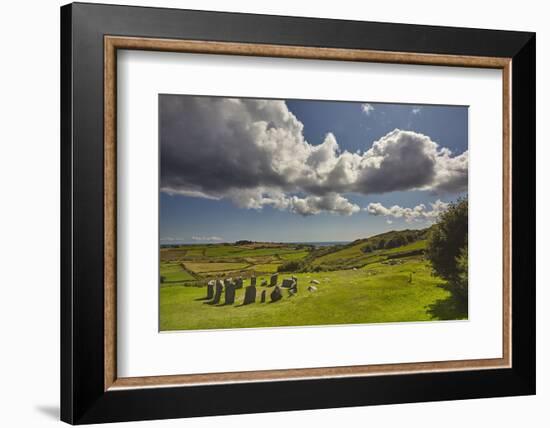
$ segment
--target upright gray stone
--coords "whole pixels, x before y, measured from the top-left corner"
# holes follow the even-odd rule
[[[266,290],[264,289],[261,294],[261,298],[260,302],[263,303],[265,303],[266,299]]]
[[[281,286],[284,288],[291,288],[295,283],[296,282],[292,279],[285,279],[287,278],[283,279]]]
[[[282,298],[281,288],[280,287],[276,285],[273,291],[271,292],[270,297],[272,302],[276,302]]]
[[[211,300],[214,296],[214,292],[215,282],[216,281],[212,280],[207,283],[207,293],[206,300]]]
[[[233,280],[234,279],[229,278],[229,279],[222,280],[223,288],[224,286],[224,292],[227,287],[234,286],[235,284]]]
[[[224,286],[222,281],[218,280],[217,279],[215,286],[214,297],[212,301],[213,304],[217,304],[220,302],[221,296],[223,292]]]
[[[225,305],[230,305],[234,304],[235,300],[235,294],[236,284],[232,283],[231,283],[225,286]]]
[[[256,286],[256,276],[255,278],[254,276],[250,278],[250,285],[255,286]]]
[[[245,288],[245,294],[243,304],[244,305],[255,303],[256,297],[256,287],[252,285]]]
[[[243,286],[243,279],[242,277],[238,277],[235,281],[235,286],[237,289],[241,289]]]
[[[278,278],[278,274],[272,274],[270,278],[270,286],[276,286],[277,284]]]

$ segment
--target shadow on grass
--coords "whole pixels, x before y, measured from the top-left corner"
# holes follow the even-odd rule
[[[208,300],[209,301],[204,301],[203,304],[205,304],[216,307],[232,307],[235,305],[232,303],[228,303],[222,302],[220,301],[216,302],[212,300]],[[197,300],[206,300],[208,299],[194,299]],[[237,305],[240,306],[242,305]]]
[[[438,300],[426,307],[427,311],[431,318],[439,320],[460,320],[468,318],[468,303],[466,299],[453,293],[451,287],[447,284],[438,286],[451,293],[447,298]]]
[[[256,303],[260,303],[258,302],[252,302],[250,303],[246,303],[248,304],[241,303],[234,306],[238,308],[242,307],[249,306],[251,306],[249,305]]]

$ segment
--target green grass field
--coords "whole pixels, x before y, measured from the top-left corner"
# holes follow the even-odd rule
[[[163,284],[184,283],[196,279],[193,275],[183,268],[180,263],[164,263],[161,274],[163,278]]]
[[[266,264],[259,264],[255,265],[251,268],[249,269],[253,270],[258,273],[273,273],[277,272],[277,269],[280,265],[280,263],[270,263]]]
[[[356,241],[348,245],[318,248],[294,244],[248,244],[244,245],[216,244],[197,246],[192,245],[161,249],[160,330],[174,330],[241,328],[421,321],[468,318],[466,311],[455,303],[443,280],[433,275],[431,266],[422,254],[426,244],[425,236],[417,233],[416,241],[389,248],[367,249],[375,240],[371,239]],[[244,288],[236,290],[235,304],[225,306],[223,295],[218,305],[206,300],[206,282],[211,279],[222,279],[239,276],[243,277],[245,287],[250,284],[250,275],[257,275],[257,297],[255,303],[243,305]],[[300,263],[300,270],[290,273],[279,273],[279,282],[293,275],[298,278],[298,292],[294,295],[282,288],[283,299],[272,303],[269,296],[273,288],[260,286],[261,282],[277,270],[281,264],[296,261]],[[265,289],[267,296],[266,303],[260,303],[260,294]],[[309,292],[308,285],[315,285],[317,291]],[[314,279],[320,284],[311,284]]]
[[[316,266],[321,265],[331,266],[332,265],[342,265],[352,267],[360,267],[368,263],[372,263],[381,260],[386,256],[401,253],[405,253],[423,250],[426,245],[426,240],[421,240],[402,246],[390,249],[386,249],[376,250],[366,254],[362,249],[365,246],[364,242],[349,246],[340,250],[315,258],[311,263]]]
[[[203,262],[184,262],[185,267],[189,270],[196,273],[214,272],[235,271],[248,267],[248,263],[233,263]]]
[[[309,255],[309,251],[294,251],[296,252],[287,253],[279,255],[279,258],[285,261],[292,260],[300,260],[305,258]]]

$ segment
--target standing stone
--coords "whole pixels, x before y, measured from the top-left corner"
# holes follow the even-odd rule
[[[234,304],[235,300],[235,293],[236,285],[232,283],[231,283],[225,286],[225,305],[230,305]]]
[[[296,281],[295,281],[291,287],[290,286],[290,291],[294,294],[296,294],[298,291],[298,285]]]
[[[255,278],[254,276],[250,278],[250,285],[252,286],[256,286],[256,276]]]
[[[282,297],[282,295],[280,287],[276,285],[273,291],[271,292],[270,297],[272,302],[275,302],[281,299]]]
[[[238,277],[236,280],[235,284],[235,288],[240,289],[243,287],[243,279],[242,277]]]
[[[294,281],[293,279],[283,279],[281,286],[284,288],[291,288],[295,282]]]
[[[263,279],[261,282],[261,286],[267,286],[268,284],[266,279]]]
[[[261,303],[265,303],[266,299],[266,290],[263,290],[261,294]]]
[[[273,274],[270,278],[270,286],[276,286],[277,284],[278,278],[278,274]]]
[[[211,300],[214,296],[214,290],[215,282],[216,281],[212,280],[207,283],[207,293],[206,300]]]
[[[256,295],[256,287],[251,285],[245,288],[245,294],[243,304],[244,305],[255,303]]]
[[[220,301],[221,295],[223,291],[224,286],[222,281],[221,280],[217,280],[215,286],[214,299],[213,297],[212,303],[214,304],[218,304]]]

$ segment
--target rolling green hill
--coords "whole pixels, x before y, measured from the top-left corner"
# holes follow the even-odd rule
[[[216,277],[228,275],[237,275],[248,277],[279,271],[286,272],[310,272],[329,271],[358,268],[377,262],[381,262],[388,259],[421,256],[425,248],[428,229],[414,230],[393,231],[354,241],[346,245],[338,245],[316,248],[312,245],[276,243],[260,243],[248,241],[240,241],[234,244],[186,245],[161,249],[161,276],[173,283],[174,271],[186,272],[186,275],[179,274],[181,284],[198,285]]]
[[[467,314],[457,310],[453,305],[444,280],[433,275],[431,266],[424,256],[429,229],[393,231],[341,245],[315,247],[311,245],[242,241],[232,244],[186,245],[161,249],[160,330],[210,329],[356,323],[396,322],[467,318]],[[249,285],[251,276],[257,277],[257,301],[243,306],[244,288],[236,290],[235,304],[210,304],[205,298],[207,280],[243,277],[245,287]],[[270,275],[281,269],[288,271],[279,273],[279,282],[294,275],[299,284],[298,293],[291,294],[284,290],[284,298],[274,303],[260,303],[259,294],[265,290],[268,297],[273,288],[261,286],[263,280],[269,280]],[[308,285],[315,285],[316,290],[308,291]]]
[[[400,255],[404,257],[408,256],[419,255],[425,248],[428,229],[414,230],[393,231],[377,235],[364,239],[357,240],[347,245],[338,247],[332,247],[312,253],[310,257],[307,261],[310,270],[332,270],[346,268],[361,267],[367,264],[383,260]]]

